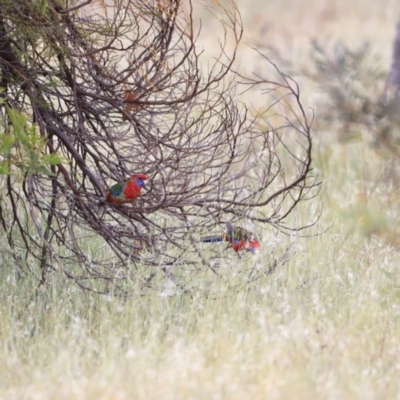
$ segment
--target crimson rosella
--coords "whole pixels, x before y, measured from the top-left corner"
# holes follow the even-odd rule
[[[147,180],[147,176],[143,174],[134,174],[126,181],[117,183],[110,188],[109,189],[105,199],[98,202],[97,205],[103,205],[109,203],[120,205],[126,203],[133,203],[141,194],[141,190]]]
[[[203,237],[201,241],[206,243],[226,241],[230,243],[232,247],[236,252],[249,251],[253,253],[259,253],[261,250],[261,245],[253,233],[243,228],[239,227],[234,227],[230,222],[226,222],[227,232],[220,235]]]

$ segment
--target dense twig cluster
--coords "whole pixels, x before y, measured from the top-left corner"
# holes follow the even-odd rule
[[[45,2],[1,0],[0,21],[0,57],[2,96],[5,101],[1,109],[3,121],[7,122],[6,106],[26,113],[47,142],[46,152],[62,157],[63,163],[51,166],[52,175],[26,174],[21,185],[7,175],[0,201],[0,221],[18,264],[28,268],[32,257],[40,261],[43,283],[49,270],[59,269],[84,288],[91,288],[90,281],[103,280],[103,292],[124,288],[122,283],[125,278],[135,279],[143,288],[165,277],[180,285],[189,285],[198,272],[217,271],[202,254],[199,236],[229,221],[243,220],[266,224],[287,233],[294,232],[316,222],[295,226],[288,223],[289,215],[299,203],[314,196],[318,181],[311,174],[311,131],[312,116],[308,116],[302,105],[298,85],[262,55],[268,79],[263,74],[246,77],[234,72],[232,67],[242,33],[241,21],[234,3],[227,0],[213,5],[224,33],[218,56],[210,66],[201,65],[191,4],[184,5],[178,0],[117,0],[111,3],[86,1],[82,4],[53,0]],[[148,186],[133,205],[97,207],[96,202],[113,182],[124,180],[136,171],[149,176]],[[249,281],[277,267],[272,259],[270,265],[257,272],[250,271]]]
[[[379,57],[367,43],[353,49],[340,42],[314,42],[309,55],[309,61],[305,67],[293,66],[302,74],[318,85],[320,90],[319,102],[320,108],[318,113],[321,126],[336,127],[340,134],[340,139],[344,141],[353,140],[363,132],[367,132],[369,137],[373,139],[374,144],[380,147],[384,147],[397,157],[400,155],[398,147],[399,143],[398,130],[400,123],[398,108],[398,98],[400,62],[400,30],[394,46],[392,66],[389,74],[381,67]]]
[[[324,163],[332,154],[332,134],[336,131],[339,142],[350,143],[353,151],[357,142],[367,144],[369,148],[365,153],[365,163],[362,168],[362,177],[354,184],[354,190],[358,194],[356,203],[352,205],[351,217],[364,234],[377,236],[392,246],[399,247],[399,219],[400,171],[398,167],[400,155],[400,116],[399,112],[400,66],[400,21],[397,25],[390,68],[386,68],[378,51],[370,44],[366,43],[354,48],[340,41],[321,40],[313,42],[304,64],[300,65],[299,61],[284,61],[293,74],[300,75],[308,84],[319,87],[314,94],[318,100],[318,114],[317,131],[325,133],[319,138],[320,160]],[[379,164],[370,161],[370,150],[379,158]]]

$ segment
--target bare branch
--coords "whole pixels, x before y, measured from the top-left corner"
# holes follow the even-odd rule
[[[201,253],[206,247],[198,242],[200,235],[211,230],[223,229],[226,221],[242,220],[247,224],[258,224],[288,233],[313,225],[315,220],[304,226],[291,225],[290,216],[297,206],[317,194],[319,181],[312,173],[312,115],[303,108],[298,85],[263,54],[258,54],[264,72],[250,77],[235,73],[233,66],[243,30],[239,13],[233,1],[213,2],[211,11],[221,23],[222,38],[218,55],[206,72],[196,45],[199,32],[195,32],[192,4],[185,6],[178,0],[115,0],[111,6],[103,2],[85,2],[70,8],[62,8],[58,2],[48,0],[48,9],[42,10],[27,1],[16,7],[11,0],[0,11],[0,53],[1,85],[6,103],[0,107],[4,124],[8,124],[5,104],[28,115],[30,123],[38,125],[38,133],[47,140],[46,154],[62,156],[63,163],[52,167],[52,175],[37,174],[25,177],[22,186],[8,178],[7,195],[0,201],[0,220],[10,245],[25,253],[24,259],[39,260],[42,272],[39,280],[45,283],[47,270],[59,270],[84,288],[92,288],[90,282],[101,281],[99,292],[127,294],[132,281],[143,290],[154,289],[167,280],[180,292],[193,286],[199,274],[221,275],[214,262],[220,249],[208,248],[209,257]],[[145,173],[150,183],[133,205],[97,207],[96,203],[113,183],[126,180],[133,173]],[[248,280],[253,281],[275,269],[272,263],[267,271],[250,270]]]

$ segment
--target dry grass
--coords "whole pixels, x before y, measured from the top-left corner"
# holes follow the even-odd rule
[[[399,316],[400,262],[398,251],[367,229],[370,223],[362,211],[365,189],[379,177],[382,159],[363,141],[345,145],[326,138],[322,141],[315,133],[315,165],[324,181],[323,193],[324,215],[315,232],[331,227],[325,234],[297,241],[300,247],[296,256],[283,268],[257,285],[236,291],[225,291],[222,286],[216,288],[222,295],[215,299],[199,292],[197,296],[131,298],[127,300],[102,298],[80,292],[72,283],[54,280],[53,285],[33,299],[31,282],[9,273],[10,257],[4,252],[0,294],[0,399],[132,399],[388,399],[400,398]],[[289,1],[253,2],[253,7],[240,5],[249,37],[280,45],[290,53],[299,54],[309,38],[329,34],[345,39],[348,44],[369,40],[388,63],[395,24],[400,8],[397,1],[366,2],[343,0]],[[297,218],[307,220],[312,210],[312,204]],[[269,257],[266,250],[263,255],[244,262],[263,263],[263,257]],[[273,233],[266,231],[263,239],[266,248]],[[374,191],[368,201],[374,202],[374,196],[385,195]],[[385,209],[377,215],[385,220]],[[270,29],[261,31],[265,23]]]

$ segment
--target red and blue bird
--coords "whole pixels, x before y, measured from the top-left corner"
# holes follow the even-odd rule
[[[97,205],[111,204],[120,205],[127,203],[133,203],[139,196],[140,198],[142,188],[144,187],[148,177],[144,174],[134,174],[127,180],[122,182],[118,182],[109,189],[104,200],[99,201]]]
[[[200,241],[207,243],[221,242],[225,241],[231,244],[231,246],[237,253],[245,251],[249,251],[254,254],[260,253],[261,249],[261,245],[260,243],[253,233],[243,228],[233,226],[230,222],[226,222],[227,232],[220,235],[203,237]]]

